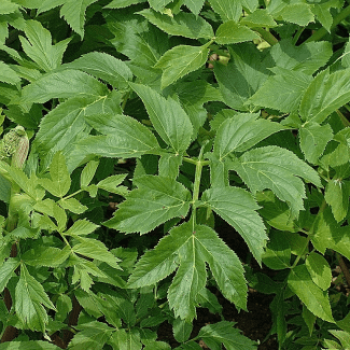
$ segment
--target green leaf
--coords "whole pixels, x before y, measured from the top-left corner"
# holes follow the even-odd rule
[[[193,329],[193,327],[192,323],[189,323],[180,319],[181,318],[177,318],[173,323],[173,331],[174,337],[179,343],[183,343],[187,340],[188,340],[190,336]]]
[[[263,261],[265,265],[274,270],[282,270],[290,267],[291,251],[289,242],[287,238],[290,235],[283,232],[278,232],[271,230],[269,234],[269,238],[270,240],[267,246],[265,254],[263,256]]]
[[[81,187],[83,187],[88,186],[94,177],[98,166],[99,165],[99,161],[97,160],[93,160],[89,162],[88,162],[84,168],[81,174],[80,183]]]
[[[57,152],[54,156],[51,163],[50,168],[50,175],[51,179],[41,179],[41,183],[45,189],[51,193],[55,196],[61,198],[66,195],[70,188],[71,184],[70,174],[69,174],[66,163],[65,158],[61,152]]]
[[[98,0],[44,0],[39,9],[38,10],[38,14],[49,10],[58,6],[62,5],[60,12],[61,17],[63,17],[75,32],[78,33],[83,39],[84,35],[85,13],[88,6],[97,1]]]
[[[130,332],[126,332],[126,330],[122,328],[120,328],[113,332],[112,337],[109,343],[112,345],[113,349],[124,350],[140,350],[142,349],[142,345],[140,341],[140,339],[139,330],[136,328],[132,328]]]
[[[87,235],[95,231],[99,226],[91,222],[84,219],[85,220],[79,220],[75,221],[73,225],[69,228],[69,230],[64,233],[65,235],[74,236],[72,237],[78,236]]]
[[[304,179],[319,187],[322,187],[319,177],[315,170],[310,167],[291,152],[285,149],[275,146],[267,146],[249,151],[240,157],[232,160],[231,168],[235,170],[245,183],[247,184],[254,194],[258,191],[262,191],[266,189],[271,189],[280,200],[287,202],[291,207],[292,217],[296,217],[300,210],[304,210],[303,202],[303,198],[306,198],[305,190],[305,186],[300,178]]]
[[[18,75],[11,67],[4,63],[5,62],[0,61],[0,81],[5,83],[15,85],[21,81],[20,77]]]
[[[55,310],[55,308],[51,301],[45,292],[43,286],[33,277],[29,273],[24,264],[22,264],[21,267],[20,277],[15,290],[15,307],[16,313],[21,322],[31,330],[36,331],[45,332],[45,327],[48,320],[47,313],[44,306],[53,310]]]
[[[167,153],[163,155],[162,155],[159,160],[159,175],[162,177],[167,177],[173,180],[176,180],[179,174],[179,169],[182,164],[183,158],[183,157],[173,154]]]
[[[311,10],[318,20],[326,30],[330,33],[333,22],[333,17],[331,11],[332,8],[339,8],[343,7],[341,1],[337,0],[329,0],[329,1],[311,4]]]
[[[118,89],[126,89],[128,86],[128,81],[132,81],[133,75],[129,67],[123,61],[105,53],[97,52],[90,52],[77,59],[72,62],[65,65],[68,69],[84,70],[83,71],[96,77],[108,83],[114,87]]]
[[[252,252],[256,260],[261,264],[261,260],[266,244],[267,237],[265,233],[265,227],[261,218],[256,211],[259,207],[250,193],[238,187],[223,187],[221,188],[212,188],[204,192],[202,199],[207,205],[227,222],[236,229],[243,238]]]
[[[155,137],[147,127],[141,124],[136,120],[130,117],[122,115],[106,115],[98,114],[100,115],[90,116],[86,118],[87,122],[106,137],[91,137],[78,143],[78,148],[87,154],[91,153],[108,157],[119,157],[128,158],[139,157],[143,154],[152,153],[158,151],[160,148]],[[93,143],[99,139],[99,143]]]
[[[265,83],[261,87],[250,99],[250,100],[254,105],[278,110],[286,113],[295,111],[299,107],[300,101],[309,85],[312,80],[310,76],[298,71],[291,71],[286,69],[274,67],[276,68],[270,69],[275,75],[268,77]]]
[[[186,151],[189,146],[193,132],[193,127],[189,118],[182,108],[180,103],[170,98],[166,99],[150,88],[144,85],[130,83],[131,88],[140,96],[146,108],[153,126],[160,136],[168,145],[172,147],[175,152],[181,154]]]
[[[120,194],[122,193],[127,194],[127,188],[124,187],[126,186],[116,187],[121,184],[127,175],[128,174],[118,174],[120,175],[115,175],[108,177],[103,180],[100,181],[97,185],[97,187],[111,193]]]
[[[171,2],[173,0],[148,0],[149,3],[152,8],[157,11],[161,11],[164,10],[165,6]]]
[[[349,181],[345,181],[341,179],[333,179],[327,183],[325,190],[325,199],[327,203],[331,206],[333,215],[337,222],[342,221],[346,216],[348,212],[349,204],[350,189],[350,185]]]
[[[10,1],[11,0],[2,0],[1,5],[0,11],[0,15],[9,14],[14,12],[19,9],[19,5]]]
[[[209,0],[210,4],[215,12],[219,14],[224,22],[227,21],[231,20],[237,22],[242,13],[242,8],[241,3],[240,1],[222,0]]]
[[[259,35],[245,26],[241,26],[233,21],[229,21],[220,25],[216,32],[215,37],[215,41],[219,44],[232,44],[239,43],[247,41],[251,41],[255,39],[260,39]]]
[[[233,152],[243,152],[249,149],[267,137],[285,128],[282,125],[260,118],[258,114],[239,113],[228,119],[222,123],[217,131],[215,140],[213,153],[222,160],[228,155]]]
[[[69,248],[67,247],[61,250],[61,249],[54,247],[46,247],[44,248],[41,247],[32,249],[24,253],[21,257],[24,263],[33,266],[40,266],[57,267],[65,262],[68,258],[71,252]]]
[[[14,272],[20,264],[20,261],[16,258],[8,258],[0,267],[0,272],[1,276],[0,285],[0,292],[2,293],[12,276],[13,277],[14,276]]]
[[[68,314],[72,309],[73,307],[71,298],[68,295],[64,294],[60,294],[57,299],[56,304],[57,311],[55,315],[55,320],[59,321],[64,322]]]
[[[164,70],[161,79],[161,87],[164,88],[170,85],[186,75],[191,72],[195,71],[204,66],[207,60],[209,52],[210,51],[209,46],[212,43],[210,42],[202,46],[178,45],[174,47],[168,51],[159,59],[154,68]]]
[[[318,74],[311,83],[305,93],[300,105],[300,114],[304,121],[312,121],[317,123],[321,123],[334,111],[350,101],[350,69],[345,69],[330,74],[329,70],[325,70]]]
[[[162,14],[154,11],[150,9],[146,9],[137,13],[143,16],[154,25],[167,33],[171,35],[184,37],[192,39],[197,39],[201,38],[208,39],[212,39],[214,35],[211,25],[202,18],[190,13],[181,12],[171,17],[166,14]]]
[[[203,7],[205,2],[205,0],[184,0],[184,4],[193,14],[198,15]]]
[[[326,259],[321,255],[315,252],[311,252],[307,257],[305,264],[313,282],[324,291],[327,291],[331,285],[332,279],[332,274],[331,269]]]
[[[327,143],[333,139],[333,132],[331,126],[328,124],[321,126],[319,124],[311,122],[305,124],[299,129],[300,147],[303,152],[305,156],[306,160],[313,164],[317,164],[318,160],[323,153],[326,147]]]
[[[202,339],[205,344],[211,349],[221,349],[223,344],[227,350],[256,350],[257,348],[256,343],[241,334],[239,329],[233,328],[235,323],[227,321],[222,321],[217,323],[208,325],[201,328],[198,335],[198,338]]]
[[[115,257],[112,253],[108,251],[107,247],[101,242],[95,239],[85,238],[75,234],[74,237],[77,243],[73,245],[72,250],[74,252],[90,258],[95,259],[99,261],[105,262],[112,267],[116,269],[120,269],[117,263],[119,259]]]
[[[128,7],[128,6],[144,2],[147,0],[114,0],[111,2],[103,8],[110,9],[116,9]]]
[[[3,343],[0,346],[0,350],[24,350],[22,349],[31,350],[59,350],[60,348],[46,341],[37,340],[35,341],[31,340],[33,341],[14,341]]]
[[[71,350],[77,350],[94,349],[98,350],[102,349],[105,344],[110,338],[112,334],[113,329],[106,324],[98,321],[94,321],[75,326],[79,331],[74,337],[70,343],[69,348]]]
[[[73,198],[70,198],[66,199],[60,199],[58,202],[58,203],[63,209],[68,210],[73,213],[77,214],[81,214],[88,210],[88,207],[80,203],[77,199]]]
[[[104,223],[105,226],[127,233],[138,232],[142,234],[146,233],[163,223],[175,217],[185,217],[189,209],[191,197],[190,192],[181,184],[168,178],[157,176],[147,175],[133,180],[138,189],[131,191],[126,200],[118,206],[119,208],[112,219]]]
[[[309,4],[305,3],[296,3],[288,4],[281,0],[271,2],[267,8],[268,12],[276,19],[282,20],[288,22],[296,24],[300,26],[307,26],[309,23],[314,21],[314,16],[312,12]]]
[[[228,47],[231,58],[227,65],[221,64],[220,62],[214,65],[214,72],[226,104],[233,109],[243,111],[254,111],[254,105],[247,103],[247,101],[259,88],[265,81],[270,73],[266,68],[266,63],[263,55],[252,43],[243,43]]]
[[[66,50],[71,38],[68,38],[52,46],[52,40],[51,33],[46,29],[42,26],[40,22],[34,20],[30,20],[26,22],[26,26],[25,33],[28,39],[28,40],[20,36],[19,38],[21,42],[24,51],[40,68],[46,72],[52,71],[60,66],[62,62],[63,55]]]
[[[335,323],[332,314],[331,306],[327,292],[325,292],[313,282],[311,277],[305,265],[300,265],[293,268],[290,273],[288,277],[288,286],[314,315],[328,322]]]
[[[100,99],[108,94],[108,88],[97,80],[88,74],[77,70],[63,70],[63,71],[47,73],[35,82],[24,87],[22,91],[22,98],[24,102],[39,103],[44,103],[53,98],[59,98],[82,97]]]
[[[252,13],[246,16],[242,17],[241,18],[239,23],[246,26],[251,28],[262,27],[272,28],[277,26],[277,24],[274,20],[272,16],[264,9],[260,9],[256,10]]]

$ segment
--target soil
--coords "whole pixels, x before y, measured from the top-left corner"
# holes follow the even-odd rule
[[[260,293],[252,289],[249,289],[248,300],[248,312],[242,311],[238,312],[234,305],[225,299],[218,290],[212,290],[217,296],[221,305],[223,306],[223,315],[225,320],[236,322],[236,327],[242,331],[242,334],[250,339],[258,342],[258,350],[278,350],[278,343],[275,335],[268,335],[272,326],[271,314],[269,306],[274,296]],[[224,222],[220,222],[220,226],[216,229],[220,236],[226,243],[231,248],[237,253],[242,262],[250,261],[251,256],[245,242],[237,232],[230,226]],[[191,338],[197,335],[200,329],[207,324],[221,322],[220,316],[209,313],[207,309],[197,309],[197,318],[194,322],[194,327]],[[180,345],[173,337],[172,326],[166,322],[162,324],[158,331],[159,339],[168,342],[173,349]],[[252,259],[250,265],[255,271],[261,271],[261,269],[254,259]],[[200,344],[203,349],[207,348],[204,343]]]

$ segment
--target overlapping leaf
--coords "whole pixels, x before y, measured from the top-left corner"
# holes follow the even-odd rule
[[[164,177],[147,175],[133,180],[138,187],[138,189],[131,191],[126,200],[120,205],[113,218],[104,224],[108,227],[113,228],[126,233],[139,232],[142,234],[146,233],[163,223],[175,217],[183,217],[187,215],[189,209],[191,196],[189,191],[181,184],[173,180]]]

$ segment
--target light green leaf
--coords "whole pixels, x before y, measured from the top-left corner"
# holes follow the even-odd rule
[[[289,4],[282,1],[275,1],[270,3],[267,9],[270,14],[276,19],[282,20],[288,22],[296,24],[300,26],[307,26],[309,23],[314,21],[314,16],[312,12],[309,4],[305,3],[295,3]]]
[[[31,350],[59,350],[60,348],[47,341],[44,341],[39,340],[35,341],[14,341],[2,343],[0,346],[0,350],[24,350],[22,349]]]
[[[112,219],[104,223],[105,226],[127,233],[138,232],[142,234],[146,233],[163,223],[175,217],[183,217],[187,215],[189,209],[191,197],[190,192],[181,184],[168,178],[157,176],[147,175],[142,177],[138,177],[134,182],[138,189],[131,191],[126,200],[118,206],[119,208]]]
[[[89,162],[88,162],[84,168],[81,174],[80,183],[81,187],[84,187],[89,185],[95,175],[97,168],[99,164],[99,160],[93,160]]]
[[[71,184],[70,174],[69,174],[66,163],[65,158],[61,152],[57,152],[54,156],[51,163],[50,168],[50,173],[51,179],[44,178],[40,180],[41,185],[48,191],[57,197],[61,198],[66,195],[70,188]]]
[[[215,294],[212,293],[209,289],[205,288],[198,293],[197,298],[198,301],[201,307],[206,308],[212,313],[214,314],[218,313],[222,313],[222,306],[219,302]]]
[[[71,252],[68,246],[62,250],[55,247],[37,247],[30,250],[24,253],[21,257],[24,263],[33,266],[40,266],[57,267],[63,263],[67,260]]]
[[[72,237],[78,236],[87,235],[95,231],[99,226],[91,222],[84,219],[85,220],[79,220],[75,221],[73,225],[63,234],[65,235],[74,236]]]
[[[269,237],[270,241],[268,243],[265,254],[263,256],[263,261],[265,265],[274,270],[282,270],[290,267],[291,251],[290,245],[288,239],[287,241],[288,234],[284,232],[278,232],[274,230],[270,230]]]
[[[348,349],[350,346],[350,336],[349,332],[347,332],[339,330],[330,330],[329,332],[340,341],[341,344],[344,349]]]
[[[205,2],[205,0],[184,0],[184,4],[193,14],[198,15],[203,7]]]
[[[81,214],[85,212],[88,208],[88,207],[80,203],[77,199],[73,198],[69,198],[67,199],[60,199],[58,202],[58,203],[63,209],[68,210],[73,213],[77,214]]]
[[[342,221],[346,216],[348,212],[349,204],[350,189],[350,185],[349,181],[347,181],[340,179],[333,179],[327,183],[325,191],[325,199],[327,203],[331,206],[333,215],[337,222]]]
[[[219,188],[212,188],[204,192],[202,199],[207,205],[227,222],[236,229],[243,238],[252,252],[256,260],[261,264],[261,260],[266,244],[267,237],[265,233],[265,227],[261,218],[256,210],[260,208],[255,201],[250,193],[238,187],[223,187]]]
[[[6,64],[4,62],[0,61],[0,81],[5,83],[15,85],[21,81],[20,77],[17,74],[17,73]]]
[[[324,291],[327,291],[331,285],[332,279],[332,274],[331,269],[326,259],[321,255],[315,252],[311,252],[307,257],[305,264],[310,275],[314,283]]]
[[[247,16],[241,17],[239,24],[252,28],[259,27],[264,27],[270,28],[275,27],[278,25],[277,24],[271,15],[264,9],[260,9],[256,10]]]
[[[321,188],[322,186],[319,177],[315,170],[302,161],[292,152],[276,146],[267,146],[249,151],[239,158],[235,158],[232,162],[231,166],[254,193],[267,189],[271,189],[280,200],[287,202],[291,207],[292,217],[296,217],[300,210],[304,210],[303,202],[303,198],[306,198],[305,190],[305,186],[300,178],[310,182]]]
[[[350,69],[345,69],[330,74],[329,70],[325,70],[318,74],[311,83],[305,93],[300,106],[300,114],[304,121],[312,121],[317,123],[321,123],[334,111],[350,101]]]
[[[8,258],[0,267],[0,272],[1,276],[0,283],[0,292],[2,293],[6,286],[9,281],[13,275],[14,272],[20,264],[20,261],[16,258]]]
[[[56,204],[55,206],[54,204],[53,211],[54,217],[57,222],[57,226],[58,232],[62,233],[62,232],[66,230],[67,221],[68,221],[67,215],[64,209],[63,209]]]
[[[141,3],[147,1],[145,0],[114,0],[104,7],[106,9],[116,9],[123,8],[136,4]]]
[[[342,3],[341,1],[337,0],[329,0],[325,2],[315,3],[311,4],[311,10],[318,20],[326,30],[330,33],[333,22],[333,16],[331,12],[332,7],[333,8],[341,8],[343,4]]]
[[[87,122],[98,131],[108,137],[99,137],[100,143],[93,145],[89,138],[77,144],[80,149],[87,154],[91,153],[109,157],[120,157],[127,158],[140,157],[140,155],[155,152],[160,149],[160,148],[156,139],[152,132],[145,126],[141,124],[136,120],[128,116],[120,115],[99,114],[97,115],[86,117]],[[109,151],[111,155],[107,155]]]
[[[113,332],[112,337],[109,343],[111,344],[114,349],[123,350],[140,350],[142,349],[142,345],[140,339],[139,330],[136,328],[132,328],[130,332],[126,332],[125,328],[120,328]]]
[[[34,278],[30,274],[23,263],[21,267],[20,277],[15,290],[15,307],[16,313],[21,322],[31,330],[36,331],[45,332],[45,326],[48,321],[47,313],[44,306],[53,310],[55,310],[55,308],[51,301],[45,292],[43,286]]]
[[[246,310],[247,306],[247,285],[244,276],[244,270],[242,265],[234,251],[229,248],[218,236],[217,233],[207,226],[196,225],[195,230],[195,234],[193,236],[196,241],[197,248],[205,258],[208,263],[214,278],[219,287],[221,292],[227,299],[235,304],[239,308]]]
[[[207,278],[205,259],[205,257],[200,246],[201,239],[200,234],[200,227],[196,227],[194,234],[192,231],[192,225],[190,222],[175,229],[181,230],[184,238],[184,243],[178,253],[180,262],[180,265],[168,291],[168,298],[170,309],[172,309],[176,318],[179,317],[183,320],[190,322],[196,317],[196,297],[199,291],[205,287]]]
[[[191,137],[193,133],[193,127],[189,118],[182,108],[180,103],[170,98],[166,99],[150,88],[144,85],[130,83],[131,88],[140,96],[146,108],[152,123],[157,132],[166,143],[172,147],[175,152],[181,154],[186,151],[191,141]]]
[[[215,64],[214,69],[215,76],[219,84],[220,89],[224,98],[225,103],[233,109],[243,111],[254,111],[254,106],[246,102],[259,88],[265,81],[270,73],[266,68],[267,64],[261,52],[252,43],[243,43],[228,47],[231,58],[227,65],[219,63]]]
[[[79,331],[74,337],[70,343],[69,348],[71,350],[83,350],[90,349],[99,350],[103,348],[105,344],[110,338],[112,334],[113,329],[106,324],[98,321],[94,321],[75,326]]]
[[[162,177],[167,177],[173,180],[176,180],[179,174],[179,169],[182,164],[183,158],[183,157],[174,154],[166,153],[161,156],[159,160],[159,175]]]
[[[209,1],[214,11],[219,14],[222,18],[224,22],[227,21],[231,20],[237,22],[240,17],[242,13],[242,8],[241,3],[240,1],[222,0],[211,0]]]
[[[103,180],[100,181],[97,185],[97,187],[111,193],[120,194],[125,193],[123,194],[127,194],[128,190],[123,186],[118,187],[123,181],[127,175],[128,174],[118,174],[120,175],[115,175],[108,177]]]
[[[239,113],[230,118],[229,118],[222,123],[217,131],[215,140],[213,153],[222,160],[229,154],[233,152],[243,152],[249,149],[259,142],[271,135],[285,128],[281,125],[261,118],[259,118],[259,114],[255,114]]]
[[[214,35],[211,25],[202,18],[190,13],[181,12],[171,17],[166,14],[162,14],[154,11],[150,9],[146,9],[137,13],[143,16],[154,25],[167,33],[171,35],[184,37],[192,39],[204,38],[207,39],[212,39]]]
[[[24,51],[40,68],[46,72],[52,71],[60,66],[62,62],[63,55],[71,39],[72,38],[68,38],[52,46],[52,40],[51,33],[46,29],[42,26],[40,22],[34,20],[30,20],[26,22],[26,26],[25,33],[28,39],[28,40],[20,36],[19,38],[21,42]]]
[[[78,254],[107,263],[107,264],[116,269],[120,269],[117,263],[120,260],[114,256],[101,241],[95,240],[96,239],[85,238],[76,234],[75,233],[74,237],[77,243],[73,245],[72,250],[73,251]]]
[[[55,315],[55,320],[59,321],[64,322],[68,314],[72,309],[73,307],[71,297],[66,294],[60,294],[57,299],[56,304],[57,311]]]
[[[161,83],[162,89],[170,85],[187,74],[196,70],[204,66],[207,60],[209,52],[210,51],[209,46],[212,43],[210,42],[202,46],[178,45],[174,47],[168,51],[159,59],[154,68],[164,70],[161,79]]]
[[[77,70],[63,70],[63,71],[47,73],[38,80],[24,87],[22,91],[22,98],[23,102],[40,103],[44,103],[53,98],[59,98],[82,97],[98,99],[108,95],[108,88],[97,80],[88,74]]]
[[[171,2],[173,0],[148,0],[149,3],[152,8],[157,11],[161,11],[164,10],[165,6]]]
[[[326,147],[327,143],[333,139],[333,133],[332,129],[329,124],[321,126],[319,124],[311,122],[305,124],[299,129],[300,147],[303,152],[305,156],[306,160],[313,164],[317,164],[319,158],[323,153]]]
[[[174,337],[179,343],[183,343],[187,340],[188,340],[190,336],[193,329],[193,324],[182,320],[178,317],[173,323],[173,331]]]
[[[120,89],[126,89],[128,86],[128,81],[132,80],[133,75],[130,69],[125,62],[110,55],[106,53],[98,52],[90,52],[77,59],[72,62],[65,65],[68,69],[84,70],[83,71],[92,75],[108,83],[114,87]]]
[[[0,15],[4,15],[12,13],[19,9],[19,5],[10,1],[11,0],[1,0]]]
[[[241,334],[239,329],[233,327],[235,323],[227,321],[222,321],[217,323],[207,325],[201,328],[198,337],[211,349],[221,349],[223,344],[227,350],[257,350],[257,344],[253,341],[246,337]]]
[[[295,111],[299,106],[301,100],[312,79],[312,77],[301,72],[297,71],[291,71],[286,69],[274,67],[271,71],[275,73],[275,75],[268,77],[264,85],[249,99],[253,104],[257,106],[265,107],[281,111],[287,113]]]
[[[325,292],[314,283],[305,265],[300,265],[293,268],[290,272],[288,279],[288,286],[314,315],[328,322],[335,323],[332,315],[332,311],[329,299],[327,292]]]
[[[232,44],[239,43],[247,41],[251,41],[255,39],[260,39],[259,35],[245,26],[241,26],[233,21],[229,21],[220,25],[216,32],[215,41],[220,44]]]

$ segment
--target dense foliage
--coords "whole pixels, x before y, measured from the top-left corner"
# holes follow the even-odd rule
[[[349,197],[350,193],[350,130],[348,121],[350,94],[350,4],[341,0],[0,0],[0,96],[2,135],[0,147],[0,349],[168,350],[171,346],[158,338],[157,329],[165,322],[171,323],[178,350],[201,350],[200,339],[211,350],[255,350],[259,344],[243,335],[233,322],[225,320],[204,326],[198,334],[192,332],[197,307],[222,315],[215,289],[242,312],[247,311],[248,287],[274,297],[270,307],[274,319],[270,334],[276,334],[280,349],[350,349],[349,274],[345,259],[350,259]],[[243,239],[250,253],[245,262],[220,236],[220,227],[226,221]]]

